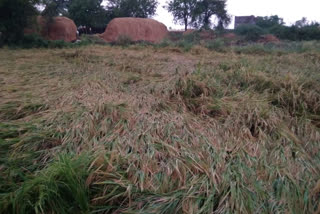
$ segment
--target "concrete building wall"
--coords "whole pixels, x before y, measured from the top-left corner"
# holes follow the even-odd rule
[[[252,15],[253,16],[236,16],[235,19],[235,28],[239,27],[240,25],[247,24],[256,24],[256,17]]]

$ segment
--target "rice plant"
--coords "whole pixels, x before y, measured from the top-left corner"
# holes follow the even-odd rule
[[[319,131],[320,117],[320,54],[310,47],[303,51],[285,49],[271,49],[247,50],[248,47],[224,47],[222,51],[210,51],[201,46],[190,46],[182,44],[180,48],[176,46],[164,45],[141,47],[133,45],[127,47],[90,45],[71,49],[0,50],[0,213],[320,213],[320,135]]]

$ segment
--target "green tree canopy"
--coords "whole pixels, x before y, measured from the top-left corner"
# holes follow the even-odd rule
[[[192,24],[192,19],[194,11],[196,7],[197,1],[195,0],[172,0],[166,3],[169,5],[165,6],[165,8],[173,15],[175,23],[177,23],[184,24],[185,28],[186,31],[187,29],[189,27],[187,26]]]
[[[309,25],[309,23],[306,17],[304,17],[300,20],[298,20],[295,22],[295,26],[299,28],[301,28]]]
[[[38,12],[35,5],[39,2],[36,0],[0,0],[0,30],[1,34],[0,36],[0,40],[5,43],[13,43],[17,42],[23,38],[24,34],[24,28],[28,26],[33,20],[32,19]]]
[[[197,3],[193,16],[193,21],[192,21],[195,27],[210,28],[212,24],[211,21],[212,16],[216,16],[218,20],[218,27],[221,28],[228,25],[231,21],[231,17],[227,14],[226,5],[226,0],[198,0]]]
[[[68,6],[71,1],[72,0],[42,0],[42,4],[46,7],[45,8],[42,12],[42,15],[46,17],[52,17],[57,16],[61,14],[61,15],[65,15],[67,14],[67,10]]]
[[[108,3],[108,10],[110,18],[121,17],[135,17],[146,18],[150,17],[154,15],[156,11],[158,3],[157,0],[109,0]]]
[[[103,0],[72,0],[68,6],[68,15],[78,26],[81,25],[93,27],[97,28],[104,27],[106,24],[106,11],[101,4]]]
[[[285,24],[282,17],[281,19],[279,16],[275,15],[274,16],[258,17],[256,19],[256,25],[257,25],[262,28],[265,29],[280,25],[284,25]]]

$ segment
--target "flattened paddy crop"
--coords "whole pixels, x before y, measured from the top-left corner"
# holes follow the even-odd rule
[[[128,47],[90,46],[71,49],[43,49],[21,50],[0,49],[0,213],[213,213],[320,213],[320,56],[318,52],[288,53],[241,53],[231,49],[222,53],[214,52],[199,46],[192,47],[187,53],[176,47],[162,47],[133,45]]]

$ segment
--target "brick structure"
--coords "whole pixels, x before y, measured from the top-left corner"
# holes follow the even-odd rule
[[[239,27],[240,25],[247,24],[256,24],[256,17],[252,15],[253,16],[235,16],[235,28]]]

